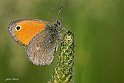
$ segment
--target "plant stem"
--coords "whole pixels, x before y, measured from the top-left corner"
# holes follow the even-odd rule
[[[50,79],[49,83],[71,83],[72,81],[72,74],[73,70],[74,58],[74,35],[72,34],[73,33],[69,31],[64,35],[63,40],[61,43],[59,55],[57,57],[57,65],[56,65],[54,73],[51,80]]]

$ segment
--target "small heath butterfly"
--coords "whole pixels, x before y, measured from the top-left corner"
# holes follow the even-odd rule
[[[21,45],[23,45],[26,49],[27,55],[29,58],[29,59],[33,64],[38,65],[47,65],[51,64],[52,60],[53,62],[54,55],[57,49],[59,43],[61,39],[61,34],[62,30],[61,25],[61,23],[58,19],[57,21],[53,23],[41,20],[33,19],[19,19],[21,20],[17,20],[10,23],[8,28],[9,30],[9,32],[13,39]]]

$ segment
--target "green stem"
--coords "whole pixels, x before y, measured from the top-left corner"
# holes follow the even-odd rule
[[[57,65],[56,65],[54,73],[51,80],[50,79],[49,83],[71,83],[72,81],[72,74],[73,70],[74,58],[74,38],[73,34],[69,31],[64,35],[63,40],[61,43],[60,50],[57,60]]]

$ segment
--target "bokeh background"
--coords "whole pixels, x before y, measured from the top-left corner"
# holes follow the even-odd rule
[[[36,66],[32,64],[31,63],[28,59],[24,48],[13,41],[13,40],[8,33],[8,25],[11,21],[22,18],[31,18],[44,20],[52,22],[54,22],[57,17],[57,13],[58,13],[60,7],[64,7],[63,8],[60,14],[58,15],[63,24],[63,27],[73,32],[75,36],[75,56],[73,79],[73,83],[124,83],[124,0],[0,0],[0,83],[47,83],[50,79],[55,67],[56,62],[54,58],[54,62],[51,65],[47,66]],[[18,79],[18,81],[14,81],[10,80],[11,81],[6,81],[7,78],[14,79],[12,78]]]

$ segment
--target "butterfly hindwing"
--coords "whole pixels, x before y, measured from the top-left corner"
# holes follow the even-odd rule
[[[57,29],[56,28],[56,27],[47,26],[46,30],[42,31],[35,36],[31,41],[27,47],[26,52],[27,50],[27,54],[31,62],[36,65],[47,65],[51,64],[51,63],[53,60],[56,49],[57,48],[61,37],[59,36],[61,36]]]

